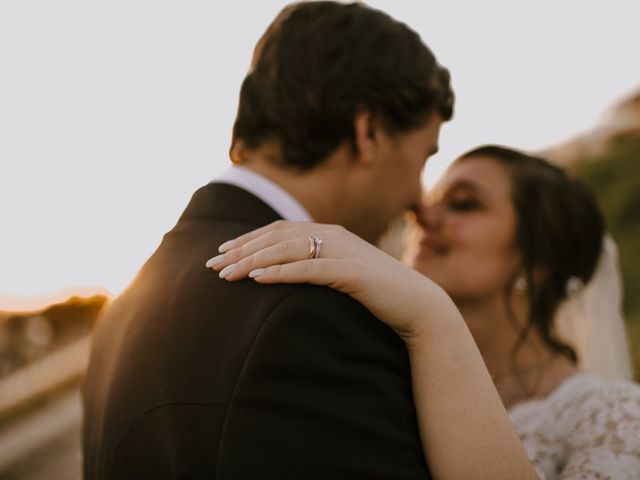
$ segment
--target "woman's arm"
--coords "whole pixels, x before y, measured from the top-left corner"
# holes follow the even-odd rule
[[[206,263],[231,282],[250,276],[260,283],[309,283],[328,286],[352,296],[398,333],[407,345],[411,364],[414,396],[424,452],[434,477],[440,479],[520,479],[537,478],[497,393],[477,347],[458,310],[445,292],[428,278],[409,268],[363,240],[339,226],[279,221],[221,245],[221,254]],[[319,258],[309,259],[311,235],[323,240]]]

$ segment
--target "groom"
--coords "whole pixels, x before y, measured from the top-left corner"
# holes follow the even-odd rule
[[[169,232],[128,289],[114,303],[95,329],[93,350],[84,388],[84,474],[87,479],[170,478],[267,479],[408,479],[429,478],[417,429],[407,354],[402,341],[356,301],[331,289],[307,285],[259,285],[250,280],[230,284],[203,266],[223,242],[278,219],[338,223],[374,243],[391,219],[417,204],[421,198],[420,173],[426,159],[436,150],[440,124],[451,117],[453,98],[447,73],[413,31],[383,13],[360,4],[307,2],[288,6],[274,20],[256,46],[250,71],[243,83],[233,132],[230,170],[196,192],[174,229]]]

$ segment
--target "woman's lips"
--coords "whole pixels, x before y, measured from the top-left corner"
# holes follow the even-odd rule
[[[449,251],[449,248],[447,244],[441,241],[428,236],[425,236],[419,243],[421,250],[426,251],[438,256],[446,255]]]

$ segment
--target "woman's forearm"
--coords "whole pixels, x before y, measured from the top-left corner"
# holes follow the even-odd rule
[[[415,402],[424,451],[434,477],[440,479],[538,479],[495,388],[478,349],[462,317],[448,296],[436,292],[420,302],[423,317],[419,323],[424,326],[419,332],[407,339],[412,375]]]

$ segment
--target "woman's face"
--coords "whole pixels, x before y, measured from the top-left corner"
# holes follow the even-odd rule
[[[498,161],[487,156],[478,156],[465,159],[452,166],[429,195],[428,202],[416,216],[421,229],[417,239],[418,243],[412,264],[415,269],[429,277],[445,289],[454,300],[481,300],[502,294],[520,265],[521,256],[515,242],[516,216],[511,200],[511,182],[508,172]]]

